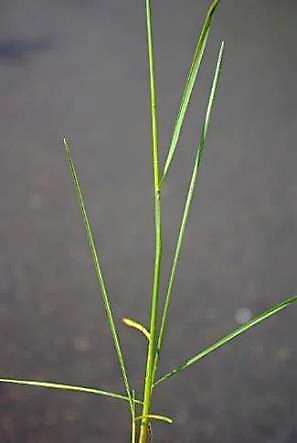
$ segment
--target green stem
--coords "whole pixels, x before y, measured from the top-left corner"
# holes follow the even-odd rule
[[[147,38],[149,66],[150,90],[151,118],[152,146],[153,173],[154,189],[154,213],[155,235],[155,256],[153,274],[153,281],[150,316],[150,338],[148,346],[146,369],[144,388],[144,402],[142,412],[142,416],[139,440],[139,443],[147,443],[148,439],[149,423],[149,418],[151,406],[152,387],[154,382],[153,373],[156,345],[157,315],[158,307],[159,285],[162,249],[161,230],[160,198],[159,179],[158,148],[158,133],[157,124],[156,101],[155,84],[154,61],[152,30],[151,9],[150,0],[146,0],[146,16]]]
[[[136,443],[136,424],[135,417],[136,413],[135,396],[135,390],[132,391],[133,408],[133,412],[131,416],[131,443]]]

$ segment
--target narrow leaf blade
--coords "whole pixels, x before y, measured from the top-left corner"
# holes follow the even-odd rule
[[[156,373],[161,349],[163,344],[171,299],[178,264],[184,237],[185,230],[189,215],[200,166],[201,159],[204,148],[212,110],[219,79],[222,64],[224,49],[224,42],[222,42],[220,48],[217,60],[214,76],[210,90],[208,102],[205,114],[199,142],[196,153],[192,174],[186,198],[183,212],[180,224],[179,231],[174,254],[169,276],[165,300],[162,312],[160,330],[158,339],[157,350],[154,365],[154,376]]]
[[[120,400],[129,401],[128,397],[120,394],[107,391],[99,389],[79,386],[66,384],[49,382],[45,382],[33,380],[22,380],[6,378],[0,378],[0,383],[5,383],[12,384],[29,386],[49,389],[53,389],[66,391],[70,391],[82,393],[98,395]],[[134,399],[135,403],[141,404],[142,402]]]
[[[66,158],[72,177],[74,186],[80,206],[81,214],[88,242],[89,247],[93,261],[98,284],[105,309],[106,317],[109,325],[118,362],[129,400],[131,413],[132,413],[133,409],[132,395],[130,385],[128,378],[122,350],[111,307],[107,290],[100,262],[98,256],[97,250],[86,207],[84,197],[81,188],[76,168],[73,161],[70,146],[64,137],[64,145]]]
[[[188,108],[192,93],[201,64],[205,50],[212,18],[220,0],[213,0],[206,15],[193,55],[193,57],[180,103],[178,111],[175,125],[166,159],[161,180],[161,185],[167,176],[167,175],[173,159],[182,128],[185,116]]]
[[[248,322],[230,332],[230,333],[221,338],[183,363],[173,370],[161,377],[155,384],[156,385],[179,373],[188,368],[199,361],[207,356],[212,352],[222,347],[243,333],[286,308],[292,304],[297,301],[297,296],[293,296],[276,305],[261,313]]]

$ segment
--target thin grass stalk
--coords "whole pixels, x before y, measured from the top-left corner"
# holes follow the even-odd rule
[[[151,302],[150,315],[150,338],[148,346],[146,369],[144,388],[144,394],[141,424],[140,429],[139,443],[146,443],[148,439],[149,425],[149,415],[150,415],[153,380],[153,369],[155,356],[156,342],[157,322],[159,287],[160,273],[162,250],[161,225],[160,193],[159,184],[158,138],[155,81],[154,54],[152,28],[151,5],[150,0],[146,0],[146,19],[147,41],[149,69],[150,91],[151,122],[152,152],[153,173],[154,193],[154,214],[155,236],[155,254],[153,274],[153,281]]]
[[[133,413],[131,415],[131,443],[136,443],[136,419],[135,421],[136,416],[136,412],[135,395],[135,390],[132,390],[133,409]]]
[[[133,406],[132,393],[129,382],[126,367],[120,342],[113,315],[112,309],[110,304],[109,297],[102,271],[101,265],[99,260],[96,246],[87,211],[76,168],[72,159],[70,147],[65,138],[64,140],[65,154],[68,165],[72,175],[73,182],[79,202],[81,211],[82,218],[88,242],[94,265],[97,281],[103,302],[108,323],[110,329],[115,350],[119,366],[122,376],[129,401],[131,417],[133,415]]]
[[[212,344],[190,358],[180,365],[175,369],[169,372],[156,381],[155,386],[164,381],[188,368],[207,356],[211,353],[224,346],[231,341],[243,333],[286,308],[297,301],[297,296],[293,296],[276,305],[261,313],[248,322],[235,329],[228,334],[216,341]]]
[[[160,330],[158,339],[157,350],[155,357],[154,368],[154,380],[156,374],[161,350],[165,335],[169,309],[178,264],[184,237],[185,230],[188,219],[199,172],[200,164],[204,148],[212,110],[214,104],[214,100],[217,87],[223,58],[224,46],[224,42],[222,42],[218,56],[215,72],[211,87],[200,138],[196,154],[191,178],[186,198],[177,240],[169,277],[165,300],[162,312]]]

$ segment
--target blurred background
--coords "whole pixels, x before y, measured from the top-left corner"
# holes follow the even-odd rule
[[[1,144],[0,177],[0,376],[81,384],[119,392],[123,390],[79,214],[79,209],[64,158],[62,139],[65,134],[71,142],[94,229],[133,384],[141,397],[146,344],[143,337],[120,323],[125,315],[147,324],[153,254],[152,177],[144,11],[144,1],[129,0],[2,0],[0,4],[0,124]],[[224,0],[215,15],[204,62],[163,197],[164,255],[162,288],[164,292],[187,185],[220,40],[224,38],[226,47],[223,71],[177,277],[160,373],[164,373],[252,316],[297,292],[296,264],[297,258],[297,150],[296,25],[297,3],[292,0]],[[180,375],[161,385],[155,396],[154,411],[174,417],[175,425],[154,423],[154,442],[213,443],[261,442],[290,443],[297,442],[296,330],[297,306],[291,307]],[[0,442],[7,443],[85,442],[129,441],[129,417],[127,405],[105,398],[0,384]],[[161,162],[165,158],[183,85],[202,20],[209,4],[208,0],[166,0],[152,1],[156,53]]]

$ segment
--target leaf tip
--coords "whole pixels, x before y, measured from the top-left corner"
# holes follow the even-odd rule
[[[122,320],[125,325],[133,328],[137,330],[143,334],[147,339],[149,342],[150,340],[150,334],[148,330],[140,323],[133,320],[129,318],[123,318]]]
[[[69,151],[70,153],[70,148],[67,140],[65,136],[63,138],[63,143],[64,147],[68,153]]]

